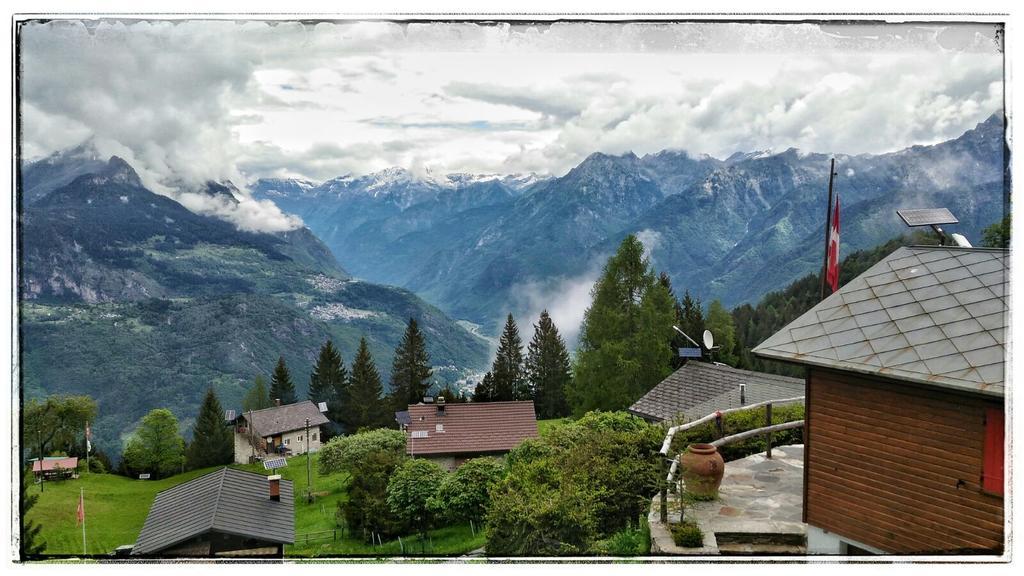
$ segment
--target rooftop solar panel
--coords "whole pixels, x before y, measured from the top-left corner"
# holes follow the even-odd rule
[[[909,227],[949,224],[955,224],[959,222],[957,218],[946,208],[930,208],[928,209],[907,209],[897,210],[897,213],[906,224]]]

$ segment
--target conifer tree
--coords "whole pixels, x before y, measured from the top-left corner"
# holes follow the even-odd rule
[[[713,356],[714,360],[736,367],[738,359],[736,348],[736,334],[733,317],[725,308],[720,301],[716,299],[709,306],[706,323],[707,329],[711,331],[718,349],[714,351]]]
[[[205,396],[194,426],[192,440],[186,451],[186,466],[190,469],[195,469],[224,464],[230,464],[233,460],[234,453],[233,436],[230,428],[224,421],[224,413],[213,389],[209,388]]]
[[[493,374],[489,370],[483,377],[480,383],[477,384],[473,393],[472,400],[474,402],[489,402],[495,400],[495,390]]]
[[[683,308],[673,290],[669,276],[663,271],[659,276],[659,283],[667,289],[673,305],[674,319],[674,326],[680,327],[684,324],[683,320],[684,316]],[[692,346],[692,344],[686,340],[686,338],[672,329],[669,345],[672,357],[671,366],[674,371],[685,363],[685,359],[679,356],[678,349]]]
[[[345,417],[346,432],[351,434],[361,429],[374,429],[388,426],[393,418],[389,418],[388,404],[382,396],[383,388],[381,379],[370,352],[365,338],[361,338],[359,348],[352,365],[352,371],[348,391],[348,401],[345,411]]]
[[[513,315],[509,314],[499,342],[497,353],[491,371],[493,379],[494,393],[493,401],[527,400],[533,397],[532,391],[524,374],[522,348],[522,343]]]
[[[395,410],[405,410],[407,406],[421,401],[429,389],[432,372],[424,338],[415,319],[410,318],[407,328],[399,345],[396,349],[393,361],[391,381],[391,393]]]
[[[702,338],[705,327],[705,321],[702,309],[702,304],[699,298],[692,298],[688,290],[686,290],[681,305],[682,311],[679,325],[683,332],[702,346]],[[691,347],[694,345],[687,340],[686,346]]]
[[[538,417],[543,419],[567,416],[569,412],[565,396],[565,391],[571,379],[571,369],[569,355],[562,339],[547,310],[543,310],[540,316],[539,322],[534,325],[535,333],[529,345],[525,365],[526,376],[535,395],[535,407]]]
[[[326,402],[328,409],[326,416],[334,423],[340,423],[344,416],[343,411],[347,401],[349,377],[340,353],[329,338],[321,348],[317,362],[310,376],[310,384],[307,398],[314,403]]]
[[[280,399],[281,405],[285,405],[295,403],[297,399],[293,382],[292,381],[283,356],[279,360],[274,370],[271,381],[270,396],[271,400],[275,402]]]
[[[592,291],[593,301],[585,315],[568,398],[574,414],[579,415],[592,410],[624,410],[664,378],[671,371],[671,356],[668,345],[674,314],[670,293],[657,279],[643,255],[643,245],[633,234],[625,238],[614,256],[609,259]]]
[[[273,406],[266,383],[266,378],[262,375],[256,375],[253,387],[246,394],[242,402],[243,411],[247,412],[264,409]]]
[[[465,394],[460,390],[453,388],[450,384],[446,384],[445,387],[441,388],[436,394],[437,399],[443,397],[446,403],[466,403],[468,400]]]

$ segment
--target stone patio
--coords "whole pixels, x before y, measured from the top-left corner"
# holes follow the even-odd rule
[[[717,501],[697,502],[685,510],[685,518],[696,521],[704,533],[704,545],[700,548],[682,548],[675,545],[666,526],[660,522],[660,496],[654,496],[650,518],[653,554],[707,555],[728,554],[803,554],[805,550],[806,526],[802,521],[803,445],[773,447],[771,460],[762,453],[726,463],[724,476]],[[678,497],[669,493],[669,524],[679,523],[680,509]]]

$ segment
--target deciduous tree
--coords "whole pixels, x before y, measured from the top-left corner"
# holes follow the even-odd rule
[[[179,432],[178,419],[168,409],[154,409],[147,414],[128,442],[123,455],[124,466],[131,472],[146,472],[158,477],[166,477],[180,470],[184,461],[184,441]]]

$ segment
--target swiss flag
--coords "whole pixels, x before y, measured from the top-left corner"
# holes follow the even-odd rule
[[[839,282],[839,253],[840,231],[840,205],[839,196],[837,195],[829,234],[828,253],[828,261],[826,273],[826,280],[830,287],[832,292],[837,291]]]

